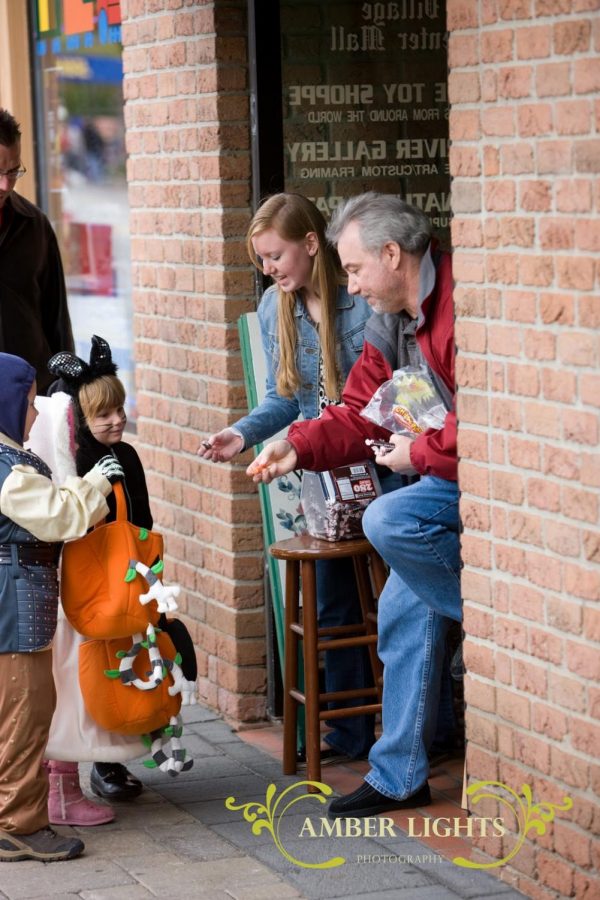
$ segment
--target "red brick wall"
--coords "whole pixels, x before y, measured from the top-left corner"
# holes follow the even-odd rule
[[[455,255],[460,476],[464,567],[466,686],[469,781],[498,779],[518,791],[525,782],[532,787],[534,802],[560,802],[568,794],[575,804],[539,837],[533,833],[509,866],[495,871],[533,898],[600,896],[600,881],[592,873],[598,862],[600,709],[600,632],[599,431],[600,377],[598,370],[600,207],[600,21],[598,0],[449,0],[452,206]],[[506,855],[516,840],[512,834],[502,840],[481,841],[481,850],[495,857]]]
[[[234,721],[249,721],[264,716],[265,654],[260,514],[255,492],[240,466],[206,464],[195,455],[201,437],[225,426],[246,409],[236,323],[240,314],[253,308],[253,278],[244,247],[244,235],[250,216],[249,116],[245,0],[194,2],[190,0],[122,0],[124,81],[133,264],[134,333],[139,416],[137,445],[145,464],[155,520],[166,541],[166,577],[182,584],[180,608],[197,644],[201,698]]]

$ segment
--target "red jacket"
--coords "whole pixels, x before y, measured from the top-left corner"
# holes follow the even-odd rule
[[[288,439],[298,454],[298,466],[307,470],[322,471],[368,458],[370,454],[364,443],[366,438],[388,439],[390,432],[362,417],[360,413],[380,385],[391,378],[398,362],[393,339],[387,348],[382,346],[376,335],[382,335],[382,324],[398,327],[399,316],[380,316],[374,313],[367,325],[362,354],[350,372],[342,395],[343,405],[327,407],[319,419],[295,423],[289,430]],[[457,480],[457,469],[454,364],[455,352],[454,331],[453,285],[450,254],[441,254],[435,270],[428,250],[422,262],[420,271],[428,270],[431,286],[421,301],[416,338],[422,353],[430,367],[444,384],[452,404],[442,430],[429,430],[414,440],[410,450],[412,466],[422,475],[433,475],[452,481]]]

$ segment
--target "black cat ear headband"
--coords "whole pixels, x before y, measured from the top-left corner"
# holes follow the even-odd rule
[[[103,375],[116,375],[118,366],[112,361],[111,349],[107,341],[96,335],[92,335],[89,364],[70,352],[62,351],[54,355],[48,363],[48,369],[50,373],[62,379],[71,392],[76,393],[82,385],[91,383]]]

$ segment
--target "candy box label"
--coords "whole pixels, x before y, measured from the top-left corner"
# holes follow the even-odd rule
[[[327,472],[318,473],[322,483],[325,500],[350,501],[356,499],[374,499],[380,492],[378,479],[376,473],[372,468],[372,464],[366,462],[347,466],[343,466]]]

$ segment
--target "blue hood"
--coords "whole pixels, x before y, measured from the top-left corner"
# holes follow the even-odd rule
[[[17,443],[22,445],[27,411],[27,396],[36,376],[35,369],[28,363],[20,357],[0,352],[0,431]]]

